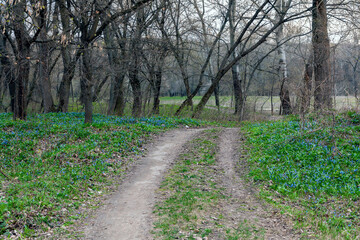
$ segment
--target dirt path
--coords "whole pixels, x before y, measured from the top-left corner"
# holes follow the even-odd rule
[[[264,232],[263,238],[267,239],[299,239],[299,235],[298,235],[292,231],[293,225],[287,218],[259,200],[254,195],[254,193],[248,185],[239,176],[242,172],[241,165],[238,171],[234,170],[236,169],[235,162],[237,162],[240,156],[239,147],[241,146],[240,141],[239,129],[225,129],[220,137],[219,152],[217,157],[219,162],[220,167],[224,170],[223,180],[223,184],[226,190],[231,197],[231,201],[226,201],[224,206],[222,207],[228,220],[227,224],[236,228],[235,223],[242,223],[246,222],[250,225],[259,230]]]
[[[162,177],[173,161],[182,153],[184,144],[199,134],[201,130],[182,129],[165,133],[159,140],[154,143],[146,157],[141,158],[131,175],[126,179],[117,192],[113,194],[97,212],[95,217],[85,223],[84,228],[84,239],[115,239],[119,240],[124,239],[128,240],[135,239],[143,240],[154,238],[151,234],[153,208],[156,201],[156,191],[161,183]],[[246,183],[240,176],[246,173],[242,167],[235,166],[240,156],[240,136],[239,129],[224,129],[219,136],[219,149],[217,156],[218,180],[227,198],[220,202],[213,210],[224,216],[220,223],[230,229],[235,229],[241,234],[243,230],[246,235],[240,235],[240,239],[260,238],[269,239],[299,239],[299,235],[293,232],[293,224],[286,217],[256,198],[251,186]],[[215,230],[210,239],[223,239],[224,233]]]
[[[151,225],[150,219],[155,200],[155,191],[158,187],[162,178],[164,172],[172,161],[177,157],[183,145],[192,138],[201,130],[194,130],[188,129],[186,130],[177,130],[168,132],[164,134],[148,153],[147,156],[141,159],[131,175],[120,188],[118,192],[114,193],[109,200],[106,201],[104,206],[97,211],[96,216],[87,222],[84,227],[84,239],[104,239],[109,240],[114,239],[118,240],[145,239],[151,239],[150,231]]]

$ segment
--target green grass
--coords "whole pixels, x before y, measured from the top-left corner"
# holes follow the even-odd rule
[[[167,175],[158,192],[166,198],[155,207],[155,214],[159,216],[155,224],[155,239],[173,239],[180,238],[195,239],[196,236],[201,237],[208,236],[212,230],[206,227],[198,226],[200,222],[206,220],[201,217],[207,214],[211,207],[216,206],[218,199],[222,197],[220,190],[216,185],[214,165],[215,164],[216,138],[211,132],[206,136],[194,139],[189,145],[194,147],[189,148],[187,152],[182,155]]]
[[[84,113],[54,114],[29,115],[28,121],[13,121],[11,114],[0,114],[0,168],[10,178],[8,179],[0,174],[0,238],[6,238],[16,230],[20,236],[30,238],[36,237],[38,233],[63,226],[71,225],[76,219],[80,218],[80,208],[89,206],[89,199],[101,195],[106,186],[114,184],[113,176],[122,176],[128,163],[135,155],[140,154],[144,143],[150,138],[152,134],[182,125],[187,125],[191,127],[198,126],[203,123],[197,120],[187,119],[156,117],[135,119],[130,117],[123,118],[111,116],[94,115],[93,125],[83,125]]]
[[[248,133],[247,143],[250,147],[249,153],[250,177],[262,185],[261,195],[270,202],[279,205],[285,212],[289,212],[298,222],[298,228],[309,229],[310,234],[351,239],[359,235],[360,225],[359,205],[360,195],[360,115],[354,111],[332,117],[310,118],[306,121],[301,122],[295,118],[277,122],[255,123],[248,123],[243,127],[243,131]]]

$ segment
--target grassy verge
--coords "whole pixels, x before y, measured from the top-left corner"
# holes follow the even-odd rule
[[[182,154],[172,169],[167,175],[158,193],[162,196],[163,201],[157,204],[155,212],[159,217],[155,224],[156,231],[155,232],[156,239],[169,239],[184,238],[193,239],[197,236],[202,237],[208,236],[212,229],[203,225],[205,220],[202,216],[206,215],[209,210],[217,204],[221,194],[216,184],[217,181],[214,166],[215,162],[216,144],[216,136],[208,132],[204,137],[194,139],[188,146],[186,153]]]
[[[276,205],[289,214],[296,220],[299,228],[306,230],[308,236],[330,238],[353,239],[360,235],[360,197],[360,115],[354,112],[331,117],[311,118],[304,122],[294,119],[285,121],[251,124],[246,124],[242,130],[248,134],[247,143],[250,147],[250,178],[258,182],[261,189],[260,195],[268,201]]]
[[[91,199],[102,194],[107,185],[113,184],[112,176],[122,176],[131,158],[143,151],[143,145],[150,137],[154,133],[182,125],[198,126],[202,123],[196,120],[158,117],[135,119],[95,115],[92,125],[83,125],[84,116],[80,113],[72,113],[66,114],[60,113],[58,114],[29,115],[28,121],[12,121],[11,114],[0,114],[0,168],[7,177],[0,173],[0,238],[15,237],[33,238],[44,232],[51,231],[60,227],[65,228],[79,218],[80,208],[91,206]]]
[[[213,129],[207,131],[187,144],[185,148],[185,153],[181,154],[170,170],[167,174],[158,192],[159,201],[156,205],[154,212],[156,216],[154,225],[155,229],[153,233],[155,239],[248,239],[257,239],[264,234],[251,224],[245,221],[237,222],[225,214],[223,207],[228,206],[230,201],[232,201],[231,196],[226,191],[222,182],[224,171],[217,165],[216,154],[220,129]]]

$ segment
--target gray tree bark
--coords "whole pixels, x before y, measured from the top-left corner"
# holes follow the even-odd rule
[[[9,54],[7,50],[7,41],[5,35],[3,35],[1,31],[0,34],[0,52],[1,56],[0,59],[2,67],[3,72],[6,80],[5,81],[5,85],[8,86],[10,95],[11,102],[10,103],[11,111],[14,112],[15,108],[14,103],[15,105],[15,75],[13,63],[8,59]]]
[[[110,99],[109,100],[108,115],[114,114],[118,116],[122,116],[125,108],[125,102],[123,85],[127,68],[126,53],[126,43],[125,36],[121,39],[118,39],[118,44],[116,44],[114,31],[121,31],[113,27],[112,30],[108,28],[105,30],[104,35],[105,44],[106,44],[109,63],[111,70]],[[127,27],[125,23],[122,24],[125,24],[123,34],[126,35],[126,29]],[[119,48],[119,50],[116,49]]]
[[[232,66],[231,70],[233,82],[234,102],[235,110],[234,114],[240,116],[241,112],[242,114],[243,98],[242,83],[241,79],[239,75],[239,62],[237,62]],[[234,1],[231,7],[229,19],[230,44],[230,46],[233,46],[235,42],[235,32],[236,28],[235,26],[236,0],[234,0]],[[236,51],[233,51],[231,55],[232,60],[236,58]]]
[[[30,47],[35,41],[38,37],[44,26],[44,22],[41,22],[38,27],[37,30],[32,37],[29,34],[26,29],[25,18],[25,14],[27,5],[25,0],[21,0],[14,3],[13,8],[13,12],[14,16],[12,24],[14,34],[16,43],[12,45],[15,53],[16,64],[15,75],[15,81],[14,112],[13,119],[16,120],[18,119],[25,120],[27,115],[27,87],[29,79],[30,69]],[[44,15],[46,11],[46,6],[37,9],[40,16]]]
[[[48,39],[47,34],[47,28],[48,27],[44,26],[41,31],[38,38],[42,41],[39,45],[40,62],[39,66],[40,70],[39,71],[41,91],[42,92],[43,102],[44,113],[53,112],[55,111],[55,108],[51,92],[50,72],[50,68],[49,64],[50,60],[50,51]],[[40,15],[37,20],[39,26],[42,21],[45,25],[47,20],[47,13],[46,8],[47,10],[48,0],[40,0],[40,7],[44,7],[44,14]]]
[[[133,99],[132,114],[135,117],[140,117],[142,112],[142,99],[141,82],[139,77],[139,73],[140,65],[139,56],[141,49],[141,38],[143,30],[144,18],[144,13],[142,8],[136,15],[136,29],[130,45],[130,49],[131,55],[130,54],[129,75],[129,80],[132,90]]]
[[[71,40],[71,30],[72,30],[70,22],[70,16],[68,10],[67,12],[66,4],[65,0],[57,0],[57,4],[60,10],[60,14],[61,22],[63,28],[63,32],[61,36],[60,47],[62,57],[63,67],[63,73],[59,89],[57,95],[59,101],[57,110],[63,112],[67,112],[69,104],[70,90],[72,79],[74,78],[76,66],[77,61],[80,56],[81,55],[77,54],[73,57],[71,53],[72,49],[70,42]]]

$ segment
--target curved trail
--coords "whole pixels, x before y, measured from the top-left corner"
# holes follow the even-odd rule
[[[118,191],[114,193],[96,213],[95,217],[88,220],[82,228],[84,232],[84,239],[129,240],[136,239],[140,240],[153,239],[151,233],[152,227],[152,213],[156,200],[156,191],[159,187],[163,176],[170,165],[184,151],[183,146],[200,133],[202,129],[183,129],[171,131],[166,133],[150,146],[146,157],[142,157],[135,168],[120,187]],[[217,159],[219,179],[219,184],[223,186],[224,194],[229,197],[219,203],[217,208],[223,215],[222,225],[234,230],[246,222],[263,233],[259,238],[270,239],[299,239],[299,235],[293,231],[293,223],[285,216],[280,214],[270,206],[257,199],[251,187],[242,179],[241,174],[245,173],[242,166],[237,167],[240,155],[241,139],[239,129],[224,129],[219,136]],[[209,239],[224,239],[224,233],[218,232]],[[257,238],[256,232],[252,237]]]
[[[114,239],[118,240],[145,239],[151,239],[150,230],[151,232],[151,217],[152,211],[155,201],[155,192],[161,182],[163,173],[167,169],[169,165],[178,155],[181,151],[181,147],[198,133],[203,130],[197,129],[188,129],[186,130],[176,130],[165,133],[156,143],[148,153],[146,157],[141,158],[131,175],[120,187],[118,191],[111,196],[100,209],[96,212],[96,216],[88,221],[84,227],[84,239],[104,239],[109,240]]]
[[[239,129],[225,129],[220,137],[219,150],[217,157],[220,166],[224,171],[222,178],[223,184],[228,194],[231,198],[231,201],[226,202],[226,206],[222,206],[227,219],[232,219],[226,225],[247,221],[250,224],[264,230],[264,239],[272,239],[276,240],[281,239],[287,239],[292,240],[301,238],[293,230],[293,223],[283,215],[280,214],[270,206],[260,201],[256,198],[254,193],[251,189],[240,176],[242,171],[242,165],[238,173],[235,165],[240,157],[239,147],[241,146]]]

